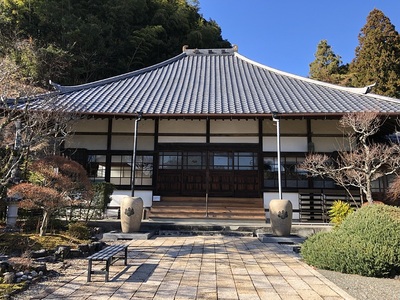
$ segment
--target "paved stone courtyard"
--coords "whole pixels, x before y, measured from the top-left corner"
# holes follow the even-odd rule
[[[118,243],[128,243],[128,265],[124,266],[122,261],[116,262],[110,269],[110,282],[104,282],[104,275],[94,274],[91,282],[87,284],[87,261],[83,259],[71,261],[71,265],[65,275],[53,281],[41,283],[14,299],[160,299],[286,299],[354,299],[311,267],[302,262],[297,254],[287,245],[276,243],[263,243],[254,237],[202,236],[156,236],[148,240],[118,241]],[[94,269],[101,267],[94,264]]]

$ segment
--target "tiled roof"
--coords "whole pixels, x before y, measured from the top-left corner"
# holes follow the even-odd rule
[[[141,112],[147,116],[183,116],[187,115],[208,116],[222,115],[229,116],[252,116],[270,114],[274,112],[291,115],[328,115],[362,111],[373,111],[389,114],[396,114],[400,112],[400,100],[366,93],[371,87],[360,89],[342,87],[313,80],[273,69],[248,59],[237,52],[237,48],[227,49],[184,49],[182,53],[173,58],[150,67],[91,83],[75,86],[54,85],[59,92],[59,99],[64,107],[81,113],[98,114],[132,115]]]

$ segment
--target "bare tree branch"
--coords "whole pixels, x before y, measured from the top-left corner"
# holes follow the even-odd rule
[[[371,137],[379,131],[383,121],[378,117],[377,113],[369,112],[346,114],[340,121],[341,127],[351,129],[348,135],[350,149],[344,149],[338,152],[337,158],[330,157],[326,155],[314,154],[307,156],[305,160],[300,167],[309,172],[311,176],[320,176],[329,178],[335,181],[336,184],[345,188],[348,193],[350,187],[357,187],[365,196],[367,201],[373,203],[372,192],[372,182],[384,176],[396,173],[400,168],[400,147],[396,144],[380,144],[371,142]]]
[[[59,147],[68,135],[72,134],[72,125],[79,116],[68,112],[57,100],[57,95],[53,93],[44,93],[42,89],[38,89],[27,84],[22,83],[18,75],[18,69],[8,58],[0,59],[0,175],[0,186],[4,187],[15,181],[15,170],[22,168],[22,162],[30,157],[40,157],[51,154],[57,154]],[[20,124],[18,139],[16,124]],[[42,94],[40,98],[31,95],[37,95],[40,91]]]

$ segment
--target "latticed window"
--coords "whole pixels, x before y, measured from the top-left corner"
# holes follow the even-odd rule
[[[153,156],[151,155],[137,155],[136,158],[135,179],[135,185],[143,185],[147,186],[152,185],[153,173]]]
[[[304,160],[304,157],[289,156],[281,157],[281,173],[282,187],[289,188],[308,188],[308,183],[307,172],[299,168],[299,164]],[[269,188],[278,188],[278,162],[277,157],[264,157],[263,163],[264,173],[264,187]]]
[[[106,156],[104,155],[88,155],[88,162],[87,166],[89,177],[92,181],[99,181],[97,182],[105,181],[106,171]]]
[[[99,182],[107,180],[106,179],[107,168],[109,168],[110,182],[119,187],[125,189],[130,188],[132,183],[132,155],[111,155],[111,163],[108,167],[106,164],[106,155],[95,155],[88,155],[88,173],[91,180]],[[136,155],[135,181],[135,185],[152,186],[153,172],[153,155]]]

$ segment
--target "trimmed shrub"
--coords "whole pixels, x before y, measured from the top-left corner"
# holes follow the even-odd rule
[[[343,220],[350,214],[354,212],[354,211],[353,207],[352,209],[349,203],[339,200],[335,200],[337,201],[334,201],[330,210],[329,209],[330,222],[336,225],[336,226],[342,223]]]
[[[70,223],[68,227],[68,235],[77,239],[84,240],[86,240],[90,238],[90,230],[86,224],[86,223],[81,222],[78,222],[74,223]]]
[[[352,214],[345,218],[341,225],[337,226],[331,232],[319,233],[306,240],[302,246],[301,251],[301,255],[307,263],[318,268],[373,277],[391,277],[400,273],[400,208],[384,205],[369,205],[361,208]]]

